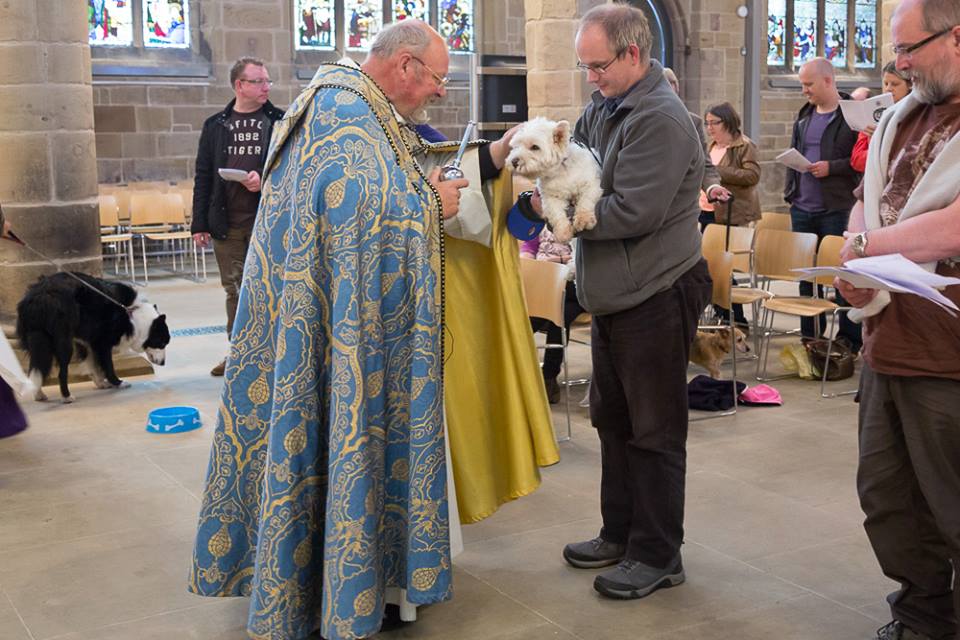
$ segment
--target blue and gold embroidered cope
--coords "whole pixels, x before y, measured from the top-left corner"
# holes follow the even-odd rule
[[[403,587],[411,603],[435,603],[451,597],[451,584],[442,411],[442,366],[439,285],[441,277],[439,203],[405,144],[389,103],[373,82],[359,71],[332,65],[295,101],[278,127],[269,152],[262,199],[249,250],[203,500],[189,588],[202,596],[251,596],[248,631],[252,638],[300,639],[317,629],[329,640],[364,637],[380,628],[385,586]]]

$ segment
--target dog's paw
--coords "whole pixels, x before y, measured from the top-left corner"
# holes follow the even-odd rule
[[[37,390],[34,396],[35,400],[39,402],[44,402],[48,400],[48,396],[41,390]]]
[[[124,381],[120,381],[119,384],[118,384],[114,386],[118,389],[126,389],[131,387],[131,383]]]
[[[573,220],[573,227],[575,231],[590,230],[596,226],[597,220],[594,211],[579,211],[575,213]]]
[[[564,218],[552,226],[551,230],[557,242],[566,243],[570,241],[574,234],[574,227]]]
[[[107,389],[112,387],[112,385],[108,383],[105,379],[95,379],[94,382],[96,389]]]
[[[74,402],[74,398],[71,396],[61,397],[61,402],[64,404],[70,404]]]

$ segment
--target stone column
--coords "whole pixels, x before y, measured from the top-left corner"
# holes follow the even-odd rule
[[[578,24],[579,6],[578,0],[524,0],[526,22],[525,28],[526,42],[528,106],[530,117],[543,116],[558,120],[565,119],[574,124],[581,112],[584,104],[584,76],[575,66],[577,61],[574,45],[574,38]]]
[[[894,60],[894,57],[890,48],[892,44],[892,36],[891,32],[890,19],[894,11],[900,3],[900,0],[883,0],[880,14],[878,18],[882,35],[881,43],[883,44],[880,54],[882,65]]]
[[[67,269],[99,274],[101,265],[97,203],[97,175],[91,79],[90,49],[87,43],[86,3],[51,0],[9,0],[0,4],[0,97],[0,203],[14,230],[23,240]],[[24,290],[41,275],[55,272],[55,268],[41,261],[35,255],[4,240],[0,242],[0,321],[9,324]]]

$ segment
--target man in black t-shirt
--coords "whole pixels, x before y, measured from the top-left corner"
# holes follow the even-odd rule
[[[271,104],[268,99],[272,82],[262,60],[254,58],[241,58],[231,67],[230,80],[236,96],[223,111],[212,116],[204,123],[197,156],[191,231],[198,246],[205,248],[212,239],[222,285],[226,292],[227,328],[229,335],[232,331],[247,250],[260,199],[261,177],[274,121],[281,119],[284,112]],[[244,171],[247,176],[240,181],[225,180],[219,173],[220,168]],[[223,376],[226,360],[217,364],[210,372],[215,376]]]

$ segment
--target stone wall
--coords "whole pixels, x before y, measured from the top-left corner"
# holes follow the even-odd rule
[[[82,3],[62,3],[51,0],[16,0],[0,3],[0,92],[0,159],[0,203],[18,236],[63,268],[98,273],[100,268],[100,249],[96,202],[96,176],[93,109],[90,81],[90,54],[84,26],[85,8]],[[25,288],[40,275],[57,271],[32,253],[7,241],[0,241],[0,319],[9,320]]]

